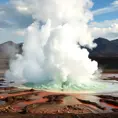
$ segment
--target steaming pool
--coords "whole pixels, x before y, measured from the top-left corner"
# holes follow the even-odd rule
[[[9,86],[15,86],[21,88],[27,89],[31,88],[39,90],[51,91],[70,92],[75,92],[90,93],[101,93],[116,92],[118,91],[118,81],[114,80],[107,80],[99,79],[96,79],[92,80],[86,81],[82,83],[81,82],[77,84],[74,84],[70,81],[63,82],[61,81],[47,81],[47,80],[37,83],[39,82],[32,83],[34,82],[26,82],[23,84],[19,83],[15,84],[17,83],[13,83]],[[111,77],[115,76],[117,79],[118,75],[118,74],[103,74],[102,77],[105,78]]]
[[[67,84],[65,82],[64,86],[61,82],[61,85],[60,83],[56,84],[52,82],[53,83],[48,83],[44,85],[43,84],[35,83],[30,83],[28,82],[22,85],[24,86],[21,87],[26,88],[31,88],[39,90],[55,91],[75,92],[90,93],[104,93],[113,92],[117,92],[118,90],[118,82],[114,80],[93,80],[88,84],[80,83],[79,85]]]

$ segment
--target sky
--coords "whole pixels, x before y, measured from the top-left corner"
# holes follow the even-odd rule
[[[11,40],[17,43],[23,42],[25,38],[24,35],[25,30],[33,21],[32,17],[23,3],[23,0],[0,0],[0,43],[2,43]],[[118,39],[118,0],[92,0],[93,4],[93,6],[91,9],[91,10],[93,14],[93,20],[88,24],[94,38],[102,37],[111,40]]]

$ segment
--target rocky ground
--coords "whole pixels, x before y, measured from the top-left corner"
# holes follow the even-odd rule
[[[19,117],[32,118],[58,118],[102,118],[100,117],[107,118],[117,118],[118,116],[118,96],[113,96],[112,93],[107,94],[103,95],[91,94],[68,93],[40,91],[39,91],[32,89],[26,90],[20,89],[13,87],[1,87],[0,90],[0,114],[1,114],[0,118],[21,118]]]

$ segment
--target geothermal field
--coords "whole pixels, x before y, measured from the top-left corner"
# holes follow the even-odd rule
[[[84,118],[88,117],[93,118],[102,118],[100,117],[109,118],[118,118],[118,75],[117,70],[109,69],[105,69],[99,65],[97,61],[90,58],[89,57],[90,50],[92,50],[98,46],[94,41],[94,39],[89,29],[88,23],[92,21],[93,17],[93,14],[90,9],[92,8],[93,4],[91,0],[29,0],[31,1],[25,0],[23,5],[28,9],[29,13],[32,17],[33,23],[25,29],[25,39],[22,45],[18,44],[15,48],[8,48],[9,56],[5,56],[5,53],[1,53],[0,62],[0,110],[1,118],[31,117],[44,118],[54,118],[52,117],[59,118]],[[13,42],[8,42],[12,47],[14,46]],[[17,51],[20,47],[21,51]],[[12,53],[9,51],[12,49]],[[2,45],[6,45],[5,43]]]

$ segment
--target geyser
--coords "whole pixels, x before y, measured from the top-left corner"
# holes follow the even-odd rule
[[[16,55],[16,59],[10,62],[10,69],[6,73],[6,77],[15,81],[15,83],[29,85],[40,88],[48,88],[46,89],[54,88],[61,89],[62,85],[69,89],[70,88],[83,88],[83,89],[92,84],[92,80],[98,76],[96,73],[98,70],[98,65],[96,61],[92,61],[88,58],[89,52],[85,49],[81,49],[81,46],[85,46],[91,49],[96,46],[93,42],[93,37],[92,37],[88,27],[88,23],[92,18],[92,14],[90,10],[93,4],[91,0],[26,0],[22,1],[24,5],[32,16],[34,21],[26,30],[26,38],[24,42],[23,51],[23,55]],[[77,44],[78,41],[80,45]]]

